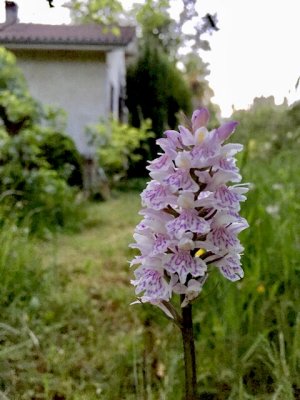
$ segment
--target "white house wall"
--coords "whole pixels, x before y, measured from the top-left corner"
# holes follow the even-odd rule
[[[111,87],[113,87],[113,94],[114,92],[113,100],[113,104],[112,111],[114,118],[118,119],[119,115],[119,101],[121,86],[125,87],[126,83],[126,67],[125,62],[124,49],[116,49],[107,53],[107,66],[108,86],[108,90],[111,94]]]
[[[107,84],[108,80],[106,76],[112,72],[106,66],[106,57],[104,53],[95,53],[70,51],[18,50],[13,52],[17,55],[17,62],[23,71],[28,83],[32,96],[38,99],[44,104],[55,105],[64,109],[68,114],[67,132],[74,140],[80,152],[87,157],[91,157],[93,152],[89,147],[84,133],[86,125],[98,122],[100,118],[107,117],[109,113],[109,94]],[[115,83],[117,73],[115,70],[110,78]],[[115,65],[114,60],[109,64]]]

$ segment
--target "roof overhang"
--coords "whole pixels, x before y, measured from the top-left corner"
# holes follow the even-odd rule
[[[5,47],[8,49],[36,50],[53,50],[76,51],[99,52],[108,52],[112,51],[116,49],[124,48],[125,51],[127,46],[113,45],[101,45],[85,44],[55,43],[23,43],[17,42],[19,43],[0,41],[0,45]]]

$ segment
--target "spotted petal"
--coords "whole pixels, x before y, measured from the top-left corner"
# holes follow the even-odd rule
[[[156,210],[160,210],[164,208],[169,204],[176,203],[176,197],[173,195],[171,193],[166,186],[156,181],[151,181],[148,185],[146,189],[142,192],[141,197],[144,205],[148,207],[152,208]]]
[[[205,219],[198,216],[196,210],[184,210],[178,217],[171,221],[167,223],[166,228],[171,237],[174,237],[180,239],[185,232],[191,232],[195,233],[204,234],[208,233],[210,226],[208,222]]]
[[[189,251],[179,250],[173,254],[169,254],[165,256],[166,261],[164,266],[167,271],[171,273],[177,273],[180,281],[183,285],[186,281],[187,275],[190,274],[194,277],[198,277],[204,275],[207,269],[206,263],[202,259],[198,258],[192,257]]]
[[[243,248],[240,244],[240,242],[237,238],[235,233],[229,228],[231,227],[223,226],[216,226],[207,236],[207,240],[212,242],[213,245],[217,248],[218,248],[220,253],[228,252],[232,251],[236,252],[240,252],[244,249]]]
[[[195,181],[192,178],[188,170],[180,169],[177,170],[166,177],[163,181],[163,183],[169,186],[173,192],[177,192],[179,190],[192,191],[196,191],[200,188],[199,187]]]
[[[232,255],[228,255],[215,263],[216,267],[217,266],[224,277],[231,281],[235,281],[239,280],[244,277],[244,272],[240,265],[240,261],[239,257],[236,257]]]
[[[164,278],[162,272],[156,269],[141,267],[134,272],[137,277],[136,281],[135,279],[130,282],[136,287],[136,294],[139,294],[143,292],[143,300],[149,301],[154,300],[154,301],[161,300],[169,300],[170,296],[170,288],[168,284]]]
[[[246,198],[240,193],[248,190],[245,188],[232,187],[228,187],[225,185],[220,185],[216,190],[213,195],[215,202],[215,207],[218,209],[226,209],[238,211],[240,210],[240,202],[245,200]]]

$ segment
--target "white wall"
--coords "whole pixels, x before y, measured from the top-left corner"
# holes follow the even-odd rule
[[[13,52],[17,55],[17,63],[23,71],[28,83],[32,96],[40,100],[43,104],[56,105],[63,108],[68,114],[67,132],[74,140],[80,152],[84,155],[88,157],[92,155],[93,151],[87,144],[86,138],[84,133],[86,124],[98,122],[100,117],[107,117],[109,114],[109,95],[107,81],[108,70],[105,63],[106,57],[104,53],[95,53],[68,51],[17,50]],[[113,61],[114,69],[118,68]]]
[[[118,120],[119,112],[119,102],[120,90],[121,86],[125,87],[126,83],[126,70],[124,50],[122,49],[117,49],[112,51],[107,54],[107,64],[108,88],[110,94],[110,86],[114,87],[113,112],[113,116]]]

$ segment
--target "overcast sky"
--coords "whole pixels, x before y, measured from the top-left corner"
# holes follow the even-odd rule
[[[209,77],[210,84],[215,93],[214,102],[220,105],[224,116],[228,116],[231,112],[233,104],[237,108],[246,108],[256,96],[265,96],[274,95],[276,102],[281,103],[286,96],[290,103],[300,99],[300,87],[296,90],[295,85],[300,73],[300,53],[299,49],[300,29],[300,0],[199,0],[200,13],[204,16],[208,11],[212,14],[217,12],[219,21],[218,25],[220,30],[210,37],[211,51],[200,53],[204,60],[210,63],[211,73]],[[46,0],[18,0],[19,10],[20,22],[50,23],[66,23],[70,21],[67,9],[62,6],[65,0],[53,0],[55,7],[50,9]],[[1,0],[0,20],[4,21],[4,0]],[[171,0],[176,10],[177,0]]]

